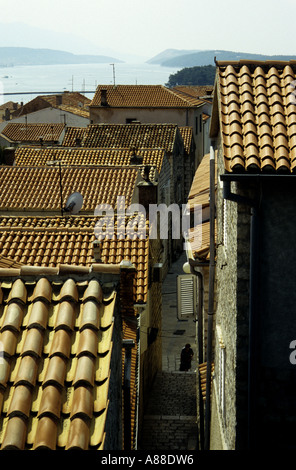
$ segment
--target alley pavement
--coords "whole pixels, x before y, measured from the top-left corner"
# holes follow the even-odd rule
[[[198,431],[196,405],[196,353],[197,349],[196,340],[196,324],[193,318],[179,320],[177,314],[177,274],[184,274],[183,265],[186,261],[185,252],[171,267],[163,283],[162,295],[162,370],[157,375],[153,384],[145,412],[141,434],[139,441],[139,450],[196,450],[198,446]],[[180,354],[183,347],[186,343],[190,343],[194,353],[191,370],[187,372],[180,372]]]

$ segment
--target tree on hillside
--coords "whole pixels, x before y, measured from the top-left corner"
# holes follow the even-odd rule
[[[168,83],[166,83],[166,86],[171,88],[172,87],[180,85],[213,85],[215,79],[216,67],[211,65],[204,66],[197,66],[183,69],[175,73],[170,75],[169,78]]]

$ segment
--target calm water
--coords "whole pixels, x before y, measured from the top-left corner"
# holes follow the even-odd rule
[[[144,63],[131,64],[123,63],[115,64],[114,69],[113,66],[108,64],[92,64],[25,66],[20,66],[0,68],[0,104],[10,101],[27,102],[34,98],[40,92],[59,92],[67,90],[72,91],[92,91],[85,95],[91,99],[98,84],[113,84],[115,74],[115,84],[160,84],[164,85],[168,81],[170,74],[176,73],[181,68],[168,68]],[[2,95],[2,93],[24,93],[26,92],[30,94]]]

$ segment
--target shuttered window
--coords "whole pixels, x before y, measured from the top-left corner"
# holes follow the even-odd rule
[[[191,317],[197,315],[197,280],[195,275],[187,274],[177,276],[177,285],[178,307],[178,318]]]

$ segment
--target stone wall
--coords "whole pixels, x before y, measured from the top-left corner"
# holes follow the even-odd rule
[[[227,448],[231,449],[235,449],[236,429],[236,361],[237,357],[236,350],[237,328],[237,225],[238,217],[237,204],[227,200],[225,207],[223,197],[223,189],[219,179],[219,175],[224,173],[224,169],[221,150],[219,151],[217,164],[218,180],[216,203],[217,227],[216,250],[216,272],[217,292],[216,299],[217,303],[216,318],[216,324],[220,328],[222,340],[225,346],[225,376],[224,380],[225,390],[224,394],[225,402],[225,411],[222,416],[221,401],[215,392],[219,389],[218,379],[222,371],[219,370],[219,341],[215,342],[214,358],[215,366],[215,383],[212,396],[216,403],[212,408],[217,410],[217,416],[214,411],[212,418],[212,425],[213,433],[217,434],[217,428],[222,437],[220,440],[226,443]],[[216,325],[214,332],[216,336]]]

